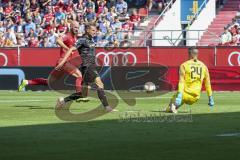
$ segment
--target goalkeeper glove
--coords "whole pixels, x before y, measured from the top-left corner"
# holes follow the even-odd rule
[[[211,96],[209,97],[209,101],[208,105],[212,108],[214,105],[214,101],[213,96]]]
[[[176,106],[180,106],[182,102],[182,93],[178,93],[176,99],[175,100],[175,104]]]

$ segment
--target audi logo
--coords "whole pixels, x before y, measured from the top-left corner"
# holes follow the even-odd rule
[[[233,61],[235,56],[233,55],[237,55],[237,62],[239,67],[240,65],[240,52],[235,51],[235,52],[230,53],[228,57],[228,63],[230,66],[234,66]]]
[[[99,57],[103,56],[102,61],[103,59],[103,65],[106,66],[110,66],[112,64],[114,66],[127,66],[129,63],[132,67],[133,66],[137,63],[137,58],[135,54],[131,52],[106,52],[108,53],[104,52],[100,52],[96,54],[96,65],[98,65],[99,67],[98,59],[102,59]],[[132,61],[131,62],[131,63],[128,62]]]
[[[4,62],[2,66],[7,66],[8,62],[8,58],[5,54],[0,52],[0,57],[1,55],[4,59]]]

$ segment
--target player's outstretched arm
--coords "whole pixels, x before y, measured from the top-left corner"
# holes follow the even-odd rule
[[[182,102],[182,98],[184,89],[184,84],[185,78],[184,80],[185,74],[185,70],[183,65],[180,66],[179,76],[178,91],[177,96],[175,101],[175,105],[180,106]]]
[[[205,87],[209,98],[209,103],[207,104],[211,107],[215,106],[214,105],[214,101],[212,93],[211,85],[209,72],[206,66],[205,80],[204,83],[205,83]]]
[[[67,60],[68,58],[71,54],[71,53],[77,49],[76,47],[71,47],[67,52],[62,60],[55,68],[56,70],[60,70],[61,68]]]

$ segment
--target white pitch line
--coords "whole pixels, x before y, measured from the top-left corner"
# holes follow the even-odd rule
[[[215,136],[222,137],[239,137],[240,136],[240,132],[236,133],[232,133],[220,134],[219,134]]]
[[[6,103],[21,102],[49,102],[57,100],[55,99],[57,98],[49,97],[47,98],[48,100],[31,99],[27,100],[18,100],[14,99],[10,100],[12,99],[8,100],[0,100],[0,103]],[[145,99],[143,100],[150,99],[169,99],[173,97],[171,96],[165,96],[161,97],[163,96],[149,97],[139,97],[133,98],[135,97],[131,98],[123,98],[118,95],[117,98],[120,99],[124,99],[128,100],[133,99],[140,100]],[[226,98],[226,96],[216,96],[214,97],[222,98]],[[90,98],[91,101],[97,100],[98,99]],[[230,98],[236,98],[234,97],[227,97]],[[53,100],[50,100],[51,99]]]
[[[55,102],[54,100],[0,100],[0,103],[10,103],[25,102],[50,102],[54,101]],[[138,99],[157,99],[153,97],[149,98],[135,98]],[[97,99],[90,99],[90,101],[97,101]],[[128,99],[128,100],[132,98],[126,98],[124,99]],[[134,99],[133,97],[132,99]]]
[[[8,103],[21,102],[49,102],[49,100],[0,100],[0,103]]]
[[[140,98],[135,98],[138,99],[168,99],[173,97],[142,97]]]
[[[131,98],[125,98],[127,97],[124,98],[118,97],[116,98],[123,99],[141,99],[139,100],[145,99],[143,100],[148,99],[168,99],[173,97],[139,97],[133,98],[135,97]]]

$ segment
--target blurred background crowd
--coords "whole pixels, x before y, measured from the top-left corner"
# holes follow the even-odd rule
[[[220,36],[221,40],[221,41],[219,45],[226,46],[239,46],[240,44],[240,18],[239,16],[235,18],[233,18],[231,23],[224,27],[224,33],[222,33],[221,38]]]
[[[79,36],[83,35],[85,31],[85,25],[89,23],[95,23],[98,28],[97,36],[94,39],[99,47],[108,46],[119,46],[121,42],[123,42],[131,36],[133,30],[137,30],[140,22],[144,17],[141,18],[138,14],[138,10],[133,8],[129,10],[127,1],[122,0],[0,0],[0,47],[12,47],[16,46],[25,47],[23,46],[32,47],[57,47],[56,41],[57,37],[60,37],[69,30],[70,22],[74,20],[80,23],[78,35]],[[164,0],[146,0],[147,8],[150,9],[154,6],[160,11],[162,10],[165,2]],[[142,0],[136,0],[137,3],[143,3]]]

